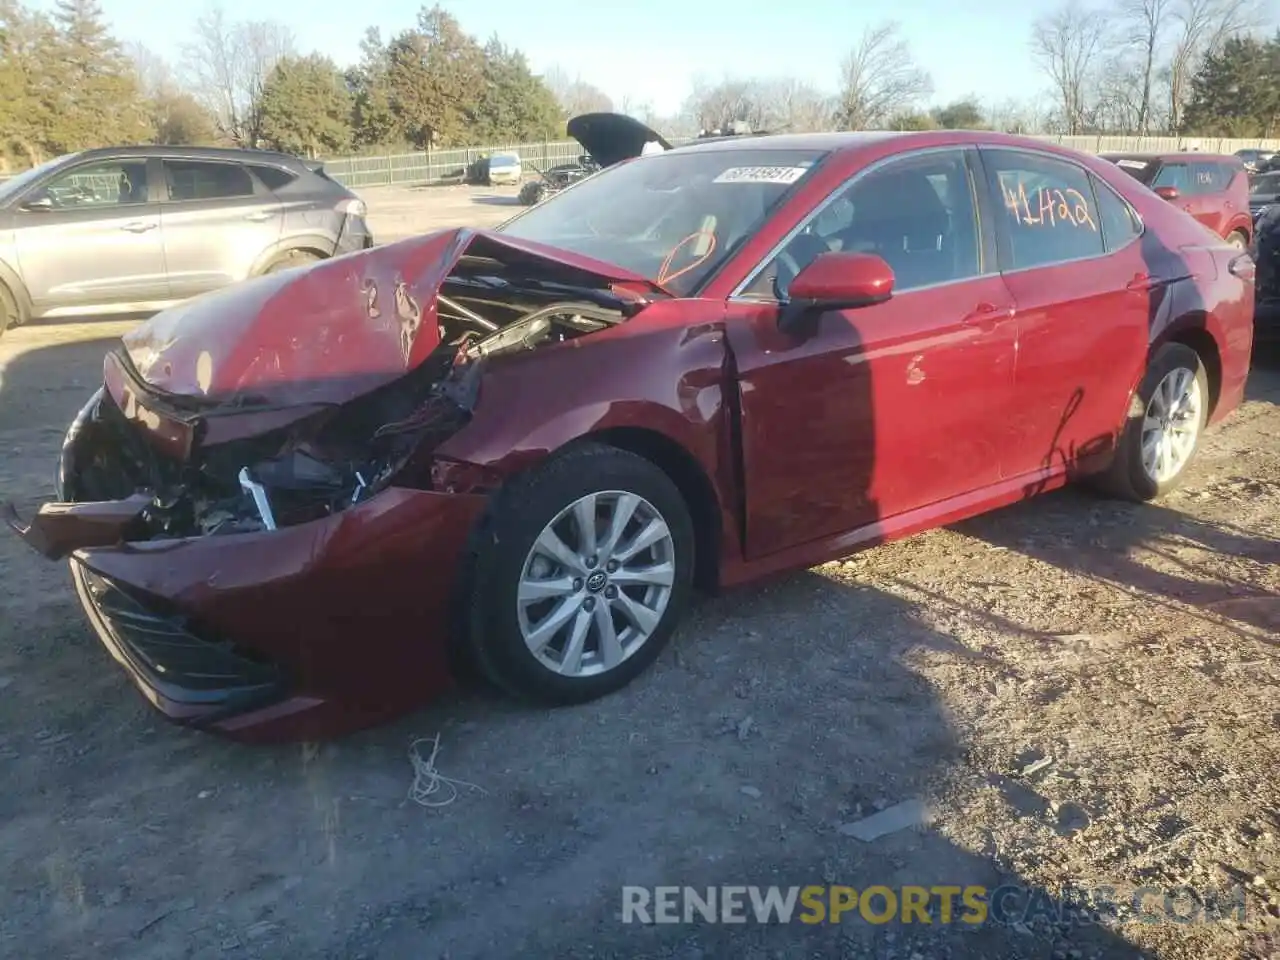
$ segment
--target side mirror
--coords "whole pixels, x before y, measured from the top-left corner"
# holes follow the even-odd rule
[[[821,254],[795,276],[788,287],[788,298],[779,312],[779,328],[786,331],[794,329],[802,319],[822,310],[855,309],[887,301],[891,297],[895,279],[892,269],[879,255],[833,251]]]
[[[31,211],[43,211],[52,209],[54,205],[53,199],[47,195],[41,195],[24,202],[21,205],[21,209]]]
[[[1154,192],[1162,198],[1168,201],[1176,201],[1180,196],[1180,191],[1175,186],[1160,186],[1155,188]]]

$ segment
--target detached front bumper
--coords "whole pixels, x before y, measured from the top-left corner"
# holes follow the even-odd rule
[[[392,488],[327,519],[273,531],[85,547],[70,554],[73,580],[87,616],[105,646],[127,672],[146,698],[169,719],[246,740],[265,741],[329,737],[384,720],[421,703],[452,685],[450,646],[459,573],[467,540],[487,498]],[[38,548],[42,524],[39,516],[20,534]]]

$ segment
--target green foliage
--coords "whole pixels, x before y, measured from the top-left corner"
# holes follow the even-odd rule
[[[988,125],[982,106],[974,100],[963,99],[938,107],[931,111],[931,116],[937,127],[944,129],[986,129]]]
[[[332,61],[318,54],[302,57],[286,57],[279,60],[264,85],[259,104],[262,136],[269,146],[288,152],[313,157],[326,153],[331,154],[349,149],[352,141],[353,98],[344,76]]]
[[[1280,32],[1266,42],[1248,36],[1228,39],[1219,52],[1208,55],[1192,81],[1191,98],[1183,115],[1182,131],[1184,135],[1253,138],[1268,138],[1280,135]]]
[[[557,100],[541,79],[533,74],[523,53],[507,47],[495,36],[485,47],[480,91],[472,112],[472,129],[477,141],[482,143],[525,142],[563,135],[563,122]]]

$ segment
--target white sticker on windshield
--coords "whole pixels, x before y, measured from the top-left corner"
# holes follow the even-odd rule
[[[1116,161],[1116,165],[1123,168],[1134,169],[1142,169],[1149,165],[1147,161],[1141,161],[1125,159],[1120,160]]]
[[[740,182],[786,184],[793,184],[807,171],[807,167],[752,166],[728,168],[714,179],[714,183],[735,183]]]

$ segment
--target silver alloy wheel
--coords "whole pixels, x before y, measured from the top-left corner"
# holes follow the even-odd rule
[[[604,491],[586,495],[564,509],[542,530],[526,558],[519,582],[517,602],[518,623],[528,648],[543,665],[562,676],[583,677],[607,673],[634,654],[650,639],[670,601],[675,575],[675,550],[671,531],[659,511],[643,497],[624,491]]]
[[[1242,235],[1238,233],[1233,233],[1228,239],[1227,241],[1229,245],[1239,250],[1243,250],[1247,249],[1247,243]]]
[[[1194,450],[1201,423],[1202,392],[1195,372],[1184,366],[1171,371],[1160,381],[1146,409],[1141,433],[1142,466],[1148,477],[1158,484],[1170,480],[1182,470]]]

